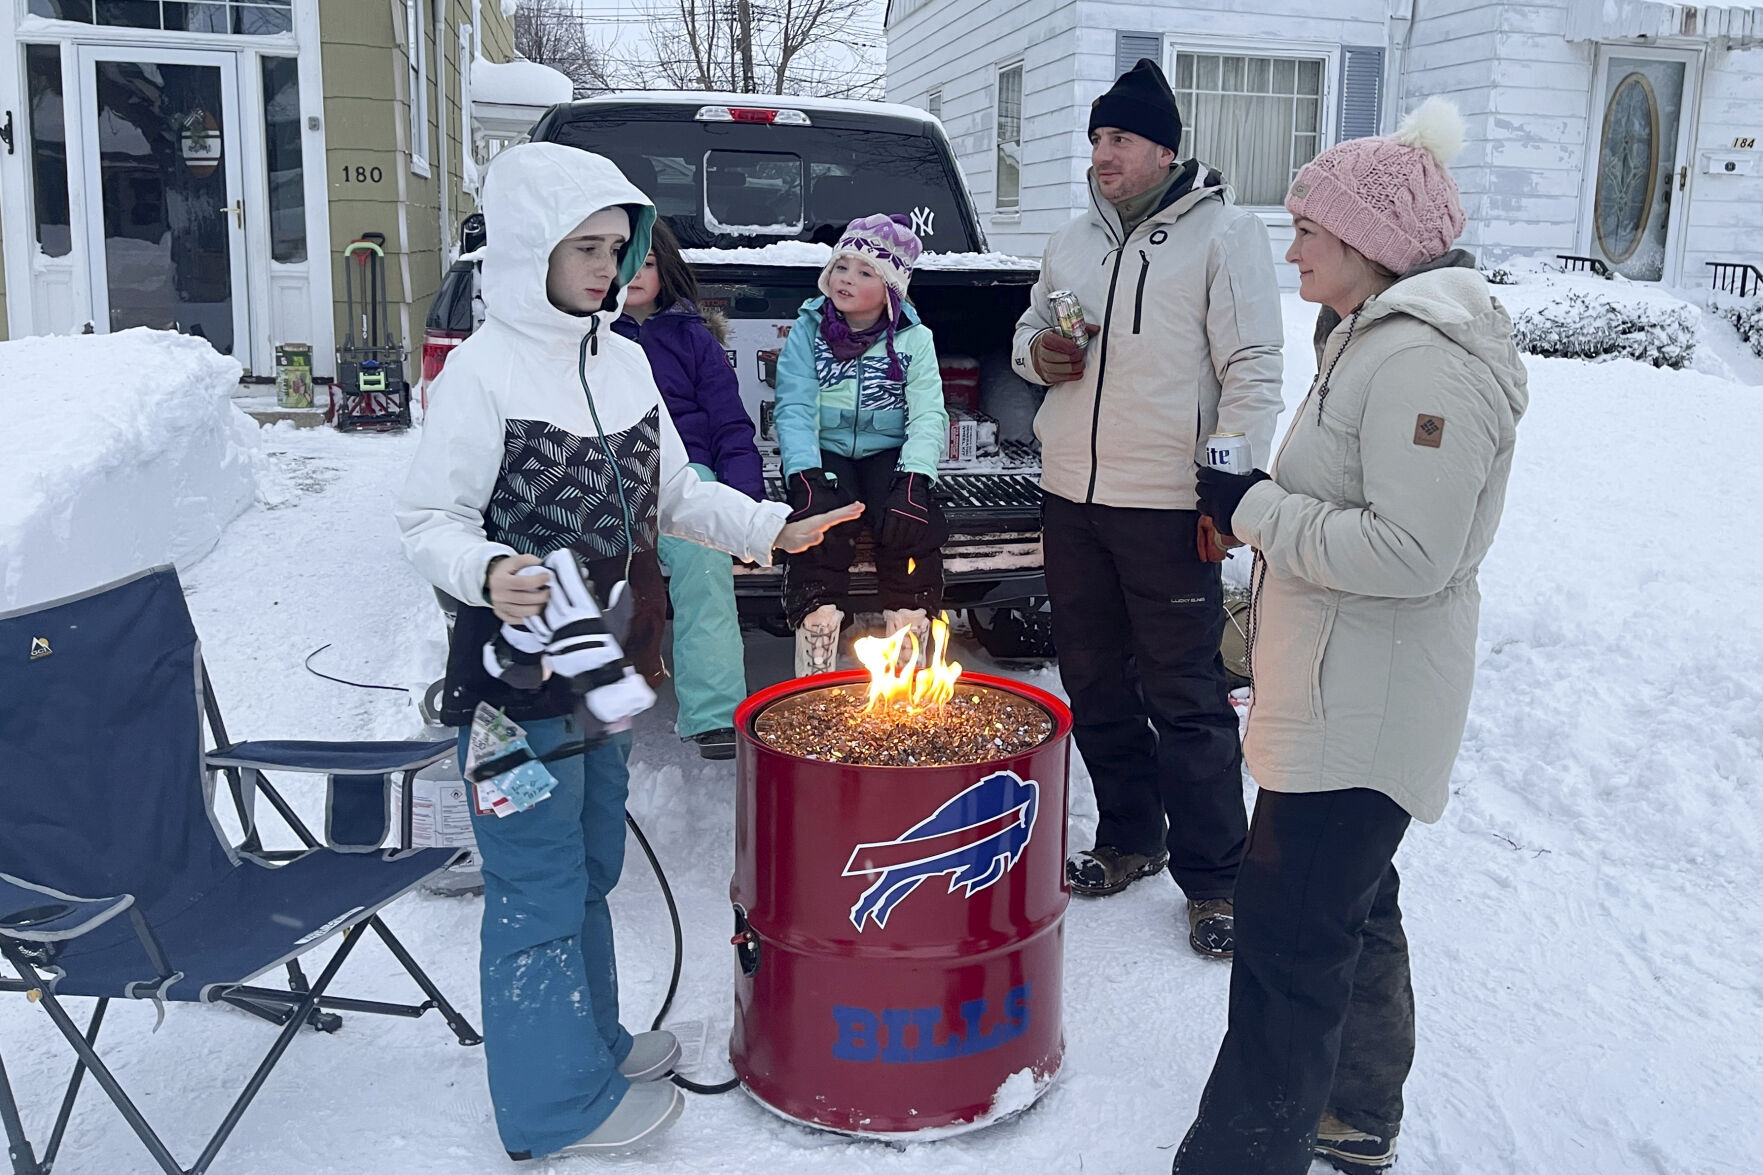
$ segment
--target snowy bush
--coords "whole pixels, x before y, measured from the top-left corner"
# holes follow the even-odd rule
[[[1694,357],[1698,322],[1697,310],[1687,303],[1620,299],[1589,291],[1569,290],[1557,299],[1520,311],[1514,318],[1515,339],[1520,349],[1539,356],[1593,359],[1624,356],[1659,367],[1684,368]]]
[[[1712,309],[1715,315],[1732,323],[1739,335],[1757,355],[1763,356],[1763,297],[1747,301],[1716,303]]]

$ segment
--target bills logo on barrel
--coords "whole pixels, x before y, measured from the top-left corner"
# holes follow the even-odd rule
[[[925,880],[950,874],[947,893],[961,888],[966,899],[998,882],[1019,860],[1031,839],[1039,806],[1039,785],[1006,770],[988,776],[947,801],[932,814],[894,840],[860,843],[854,848],[842,875],[874,877],[850,911],[850,921],[860,933],[870,922],[883,929],[893,910]]]

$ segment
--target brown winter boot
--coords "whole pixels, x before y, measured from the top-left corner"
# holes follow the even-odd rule
[[[1385,1137],[1357,1130],[1340,1121],[1332,1112],[1325,1112],[1320,1121],[1313,1153],[1345,1175],[1381,1175],[1392,1170],[1395,1164],[1396,1137]]]
[[[1232,959],[1234,952],[1234,904],[1231,898],[1214,898],[1188,902],[1189,945],[1198,953],[1209,958]]]
[[[1066,865],[1067,877],[1073,892],[1085,896],[1105,896],[1121,892],[1136,880],[1156,875],[1168,865],[1168,856],[1166,852],[1151,856],[1126,851],[1111,845],[1098,845],[1091,850],[1077,852],[1068,857]]]

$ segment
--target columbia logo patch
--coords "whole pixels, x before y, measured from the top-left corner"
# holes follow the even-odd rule
[[[1446,421],[1440,416],[1420,414],[1417,418],[1413,439],[1414,444],[1426,447],[1440,448]]]
[[[53,654],[53,650],[48,639],[43,637],[33,637],[31,642],[29,658],[32,662],[49,656]]]

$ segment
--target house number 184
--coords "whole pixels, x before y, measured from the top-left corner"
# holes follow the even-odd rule
[[[351,166],[345,165],[342,170],[343,179],[345,183],[380,183],[383,179],[383,169],[378,166]]]

